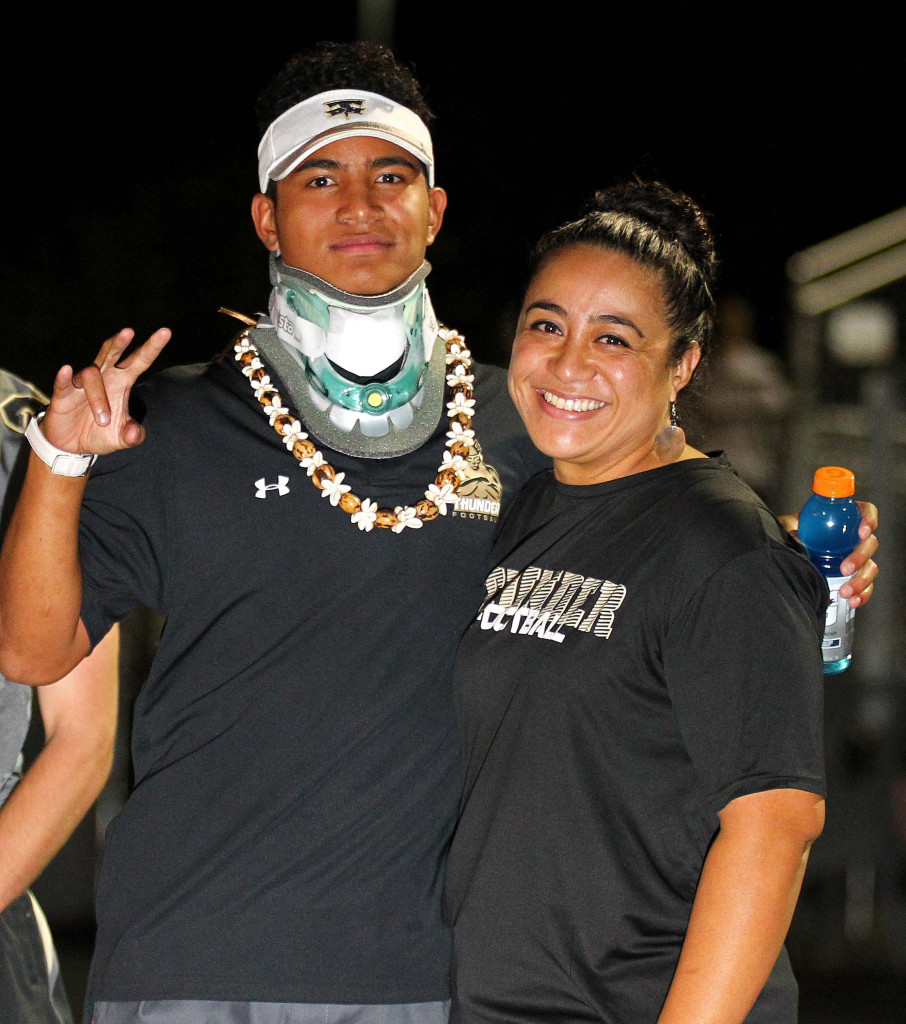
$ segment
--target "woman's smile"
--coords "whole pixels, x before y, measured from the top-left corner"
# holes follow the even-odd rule
[[[572,397],[566,397],[544,389],[539,389],[538,393],[545,403],[561,411],[573,413],[581,413],[594,412],[604,407],[607,403],[603,401],[596,401],[590,398]]]

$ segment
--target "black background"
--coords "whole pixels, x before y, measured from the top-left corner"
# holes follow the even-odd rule
[[[438,181],[451,195],[443,233],[429,254],[436,269],[429,282],[439,317],[462,330],[482,357],[505,361],[509,321],[522,282],[526,249],[542,230],[577,213],[595,188],[635,172],[660,178],[691,193],[711,214],[723,258],[723,289],[743,292],[756,304],[760,341],[782,350],[786,299],[783,267],[792,252],[903,205],[899,65],[892,30],[870,7],[847,10],[847,23],[827,25],[823,9],[797,5],[786,10],[725,6],[716,18],[695,5],[675,4],[668,14],[646,6],[634,14],[600,5],[551,4],[530,15],[514,6],[398,2],[394,49],[413,66],[435,111]],[[299,48],[324,38],[354,38],[356,5],[346,1],[318,11],[286,4],[204,14],[186,9],[127,8],[112,16],[24,11],[18,31],[8,34],[2,63],[5,193],[0,270],[3,326],[0,363],[47,388],[60,361],[89,362],[102,339],[127,323],[144,335],[162,324],[175,329],[167,363],[196,361],[219,350],[235,327],[215,310],[221,304],[251,313],[265,307],[268,288],[264,252],[253,234],[247,206],[256,188],[254,98],[269,77]]]

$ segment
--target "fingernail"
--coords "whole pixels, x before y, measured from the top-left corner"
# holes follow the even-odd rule
[[[109,413],[103,412],[99,412],[96,418],[98,424],[102,426],[108,425],[110,421],[110,417]]]

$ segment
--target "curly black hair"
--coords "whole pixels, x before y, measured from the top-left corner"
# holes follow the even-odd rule
[[[298,53],[288,63],[270,82],[259,96],[256,107],[259,135],[263,135],[271,123],[282,113],[309,97],[329,90],[345,88],[361,89],[385,96],[413,110],[427,125],[434,118],[423,96],[419,84],[411,71],[397,61],[391,50],[382,44],[364,41],[342,43],[326,41]]]

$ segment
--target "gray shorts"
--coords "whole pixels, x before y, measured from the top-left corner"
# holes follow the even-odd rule
[[[447,1024],[450,1001],[401,1004],[300,1004],[292,1003],[177,1000],[173,1001],[101,1002],[95,1004],[92,1024]]]

